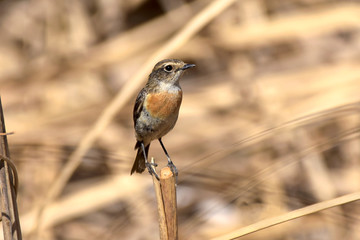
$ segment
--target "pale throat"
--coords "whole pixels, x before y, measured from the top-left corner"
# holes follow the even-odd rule
[[[177,84],[170,83],[166,82],[159,82],[159,85],[160,91],[165,91],[169,93],[179,93],[177,92],[181,91],[181,89],[179,85]]]

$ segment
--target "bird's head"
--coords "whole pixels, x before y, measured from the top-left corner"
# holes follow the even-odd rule
[[[153,79],[159,81],[161,81],[173,84],[177,84],[179,80],[179,78],[186,69],[191,68],[195,66],[195,64],[187,64],[180,60],[174,59],[166,59],[157,63],[153,69],[151,75],[150,73],[149,79]]]

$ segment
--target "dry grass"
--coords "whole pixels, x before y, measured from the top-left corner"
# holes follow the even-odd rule
[[[8,136],[11,153],[19,171],[20,185],[18,202],[25,239],[157,239],[159,235],[156,203],[149,174],[128,176],[135,153],[133,149],[132,106],[136,93],[144,82],[152,66],[157,60],[168,57],[179,58],[198,66],[183,77],[184,98],[177,127],[163,140],[179,171],[178,202],[179,239],[207,239],[229,233],[245,226],[276,218],[312,204],[330,201],[336,206],[271,228],[247,235],[243,239],[344,239],[360,239],[358,213],[360,209],[358,202],[345,204],[337,197],[358,192],[360,188],[360,116],[360,37],[359,4],[351,1],[309,0],[276,1],[272,0],[217,1],[151,0],[121,1],[116,0],[62,1],[1,1],[0,6],[0,89],[8,131],[15,131],[14,135]],[[40,232],[30,234],[36,225],[36,210],[48,199]],[[160,147],[154,142],[150,152],[162,166],[167,163]]]

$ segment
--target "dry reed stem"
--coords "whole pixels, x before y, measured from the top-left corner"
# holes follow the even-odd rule
[[[160,180],[157,180],[153,174],[152,177],[156,195],[158,210],[160,237],[161,240],[169,240],[178,239],[178,233],[177,210],[176,187],[176,179],[174,175],[169,167],[163,167],[160,172]],[[155,163],[153,157],[150,162]],[[154,171],[155,169],[154,165],[153,167]]]
[[[217,237],[213,238],[213,240],[217,240],[234,239],[256,232],[269,227],[273,226],[298,218],[311,214],[327,209],[341,205],[360,200],[360,192],[356,192],[354,193],[345,195],[340,197],[325,201],[315,204],[299,209],[274,217],[262,220],[258,222],[245,227],[240,228],[224,235]]]
[[[162,199],[163,201],[166,221],[167,233],[167,239],[171,240],[178,239],[178,233],[177,212],[176,189],[176,181],[174,175],[169,167],[165,167],[161,169],[160,176],[160,183]]]
[[[13,228],[12,226],[11,209],[11,205],[8,194],[9,190],[8,190],[6,174],[5,175],[6,169],[4,165],[4,162],[1,162],[0,167],[1,167],[0,174],[0,187],[2,195],[1,196],[1,210],[2,212],[1,217],[1,221],[3,226],[4,240],[11,240],[12,238],[12,232]]]
[[[120,109],[122,109],[143,83],[145,82],[147,73],[150,71],[154,63],[168,56],[185,43],[201,29],[211,20],[232,4],[236,0],[218,0],[211,3],[191,20],[172,38],[161,48],[152,55],[143,65],[139,70],[120,90],[113,100],[109,104],[93,126],[82,139],[75,151],[71,155],[59,176],[52,185],[42,204],[38,209],[39,215],[38,221],[41,222],[42,209],[50,202],[54,200],[61,192],[69,179],[81,162],[81,159],[98,137],[112,120]]]
[[[13,185],[15,193],[15,197],[16,197],[18,192],[19,182],[18,172],[16,166],[13,161],[9,158],[2,155],[0,155],[0,160],[2,160],[6,162],[9,166],[12,171],[12,174],[14,179],[14,183]]]
[[[166,240],[168,235],[168,230],[167,230],[165,213],[164,204],[162,195],[161,190],[160,183],[161,182],[156,179],[155,175],[152,175],[153,183],[155,191],[156,198],[157,200],[158,216],[159,226],[160,240]],[[155,163],[154,159],[152,157],[151,162],[154,163]],[[153,169],[155,170],[155,168],[153,165]]]
[[[7,136],[3,135],[0,139],[0,151],[2,161],[0,161],[0,174],[1,204],[1,219],[3,227],[3,234],[5,240],[22,240],[20,225],[16,200],[16,195],[15,184],[18,183],[13,184],[14,179],[12,173],[15,177],[16,169],[14,165],[12,168],[15,169],[13,174],[10,167],[8,161],[3,160],[4,158],[9,159],[10,153],[7,140]],[[2,107],[1,98],[0,99],[0,132],[6,133],[6,129],[4,120],[4,116]]]

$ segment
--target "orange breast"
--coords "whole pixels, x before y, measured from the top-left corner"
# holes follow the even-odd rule
[[[151,116],[165,120],[165,119],[174,115],[174,114],[177,115],[181,104],[182,98],[182,91],[177,92],[179,93],[167,93],[169,92],[156,93],[148,94],[145,101],[146,105],[145,106],[147,110],[151,115]]]

